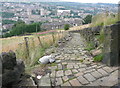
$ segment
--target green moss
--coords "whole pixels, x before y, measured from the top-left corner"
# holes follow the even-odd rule
[[[53,63],[49,66],[57,66],[57,64],[55,63]]]
[[[95,49],[94,45],[91,41],[89,44],[88,42],[87,48],[86,46],[85,50],[90,51],[94,49]]]
[[[77,74],[77,72],[73,72],[73,74]]]
[[[66,81],[63,80],[63,83],[67,83],[65,82],[75,79],[77,77],[73,77],[71,78]]]
[[[84,60],[82,59],[80,60],[81,64]]]
[[[59,71],[61,69],[57,69],[56,67],[55,71]]]
[[[103,60],[103,54],[100,54],[96,56],[95,55],[94,60],[95,62],[99,62]]]
[[[75,79],[77,77],[73,77],[74,78],[70,78],[68,81]]]

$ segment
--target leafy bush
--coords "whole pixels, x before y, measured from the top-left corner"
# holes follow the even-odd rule
[[[64,26],[64,30],[69,30],[70,26],[69,24],[65,24]]]
[[[9,33],[5,33],[7,34],[2,35],[3,38],[10,37],[11,37],[11,34]]]
[[[100,54],[96,56],[95,55],[94,60],[95,62],[99,62],[102,61],[103,57],[103,54]]]
[[[83,24],[86,24],[91,23],[92,19],[92,15],[88,15],[82,20],[84,20]]]

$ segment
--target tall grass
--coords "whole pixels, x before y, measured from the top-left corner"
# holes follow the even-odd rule
[[[53,45],[57,45],[57,41],[65,36],[65,33],[56,32],[54,33],[49,33],[42,35],[42,36],[38,34],[38,35],[27,36],[28,38],[28,48],[29,52],[28,50],[27,52],[26,45],[23,35],[22,37],[14,37],[3,39],[1,39],[3,44],[2,48],[4,52],[6,52],[10,50],[13,50],[15,52],[18,59],[22,59],[25,63],[25,64],[27,67],[31,67],[37,65],[38,63],[39,58],[45,55],[45,50],[51,46]],[[43,46],[40,45],[40,42],[41,40],[41,42]],[[27,53],[29,53],[29,57],[28,58]],[[39,42],[38,36],[39,38],[40,36],[40,40]]]
[[[92,22],[90,26],[92,27],[99,26],[104,26],[113,24],[117,22],[118,20],[119,22],[118,18],[118,14],[111,14],[105,13],[101,13],[96,15],[92,18]]]
[[[107,13],[102,13],[95,15],[92,19],[92,24],[91,22],[90,27],[103,26],[107,26],[108,25],[115,24],[118,20],[119,22],[118,15],[119,14]],[[100,34],[97,38],[99,41],[101,45],[104,41],[104,36],[105,38],[104,32],[104,28],[102,28],[101,32],[100,30]]]

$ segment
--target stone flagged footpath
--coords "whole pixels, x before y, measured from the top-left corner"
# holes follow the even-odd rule
[[[73,38],[62,48],[58,48],[56,52],[57,53],[54,53],[56,61],[56,64],[53,64],[55,65],[48,68],[49,69],[51,70],[50,78],[51,82],[51,86],[55,86],[53,87],[60,86],[113,86],[117,84],[118,84],[118,67],[109,67],[104,64],[100,63],[97,63],[93,62],[93,60],[92,55],[91,57],[88,51],[84,50],[85,45],[84,38],[83,40],[79,33],[74,33],[72,34]]]
[[[52,69],[52,74],[51,72],[50,77],[52,81],[52,86],[86,86],[84,85],[88,86],[86,85],[90,86],[89,85],[93,86],[95,85],[97,86],[101,85],[100,84],[99,85],[100,81],[102,86],[111,86],[109,85],[106,84],[110,84],[109,81],[114,81],[110,83],[112,84],[110,85],[113,86],[118,83],[118,71],[117,69],[119,68],[115,67],[108,67],[104,65],[101,64],[101,65],[97,63],[92,63],[89,65],[82,64],[78,62],[74,63],[66,63],[68,64],[66,65],[70,65],[74,67],[75,67],[77,64],[79,68],[68,68],[62,69],[62,70],[58,68],[58,65],[57,67],[55,70],[53,70],[56,66],[49,67]],[[62,63],[59,63],[61,64],[57,64],[60,65],[64,66],[67,64]],[[107,80],[105,79],[110,79],[109,80]],[[93,68],[88,68],[91,67]],[[104,82],[104,85],[102,85],[103,84]],[[93,83],[94,85],[92,85]],[[98,84],[95,84],[96,83]]]

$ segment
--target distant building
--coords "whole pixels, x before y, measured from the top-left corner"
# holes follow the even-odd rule
[[[27,9],[27,14],[28,16],[32,15],[32,9]]]
[[[71,10],[57,10],[57,15],[60,16],[70,16],[70,14]]]
[[[69,27],[78,26],[82,25],[82,20],[72,20],[74,21],[70,21],[56,22],[46,23],[42,24],[41,28],[42,26],[42,28],[47,30],[58,29],[63,29],[65,24],[69,24],[71,26]]]
[[[42,17],[45,13],[44,14],[44,9],[42,9],[40,10],[40,14]]]
[[[40,8],[40,15],[43,16],[49,15],[51,12],[46,10],[42,8],[41,10]]]

